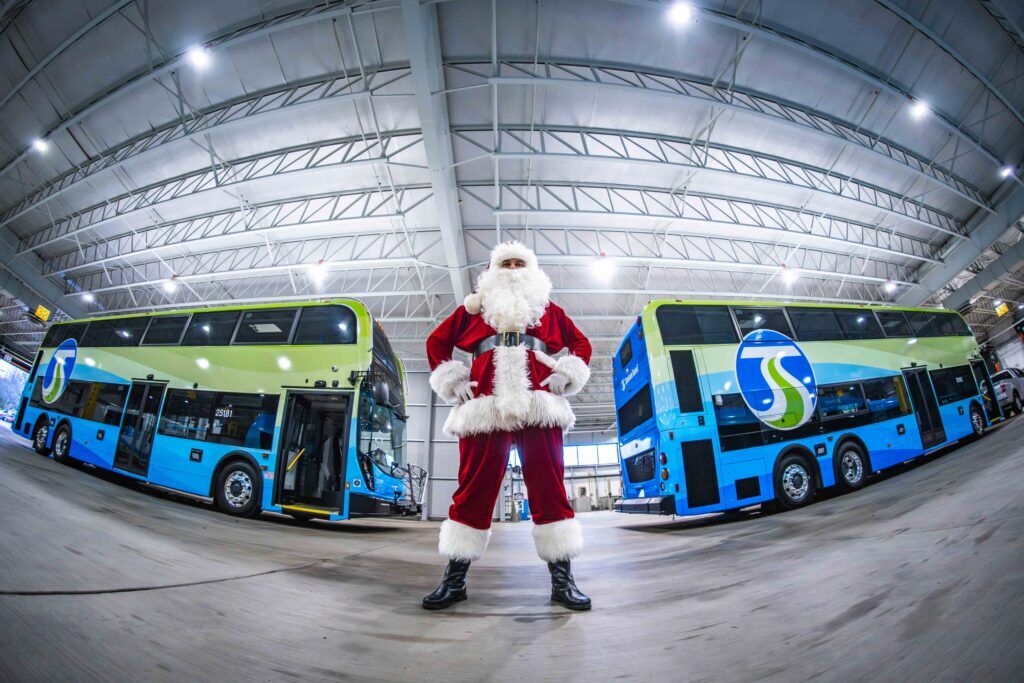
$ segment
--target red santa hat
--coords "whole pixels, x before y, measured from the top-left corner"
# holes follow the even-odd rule
[[[491,250],[488,269],[499,269],[502,263],[510,259],[521,259],[526,265],[527,270],[539,271],[539,263],[536,255],[529,247],[518,241],[507,241],[498,244]],[[464,306],[470,314],[478,314],[481,310],[481,297],[479,293],[475,292],[468,295],[464,300]]]

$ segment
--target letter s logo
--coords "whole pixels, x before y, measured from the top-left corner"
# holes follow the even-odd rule
[[[42,382],[42,396],[45,403],[50,404],[54,402],[62,395],[68,384],[77,358],[77,345],[75,339],[71,338],[61,343],[54,352],[45,371]]]
[[[766,425],[779,430],[791,430],[800,427],[810,419],[816,406],[816,382],[811,364],[799,345],[785,335],[772,330],[757,330],[746,335],[738,348],[735,365],[737,379],[743,399],[755,416]]]

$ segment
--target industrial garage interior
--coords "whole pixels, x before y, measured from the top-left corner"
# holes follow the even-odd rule
[[[0,681],[651,680],[1019,680],[1024,666],[1024,355],[1024,3],[1014,0],[4,0],[0,5],[0,601]],[[480,278],[516,272],[525,289],[551,278],[550,299],[568,322],[500,328]],[[530,398],[575,417],[511,423],[470,407],[504,405],[501,359],[522,352]],[[497,467],[489,533],[460,507],[476,476],[469,448]],[[494,335],[427,352],[460,315]],[[593,605],[558,600],[557,565],[572,576]],[[555,458],[554,493],[539,494],[540,449]],[[542,540],[570,526],[583,540],[582,554]],[[443,577],[454,597],[438,606],[423,600]],[[480,434],[513,433],[500,448]],[[519,437],[543,429],[547,447]],[[515,258],[491,257],[507,241]],[[460,589],[457,564],[472,565]]]

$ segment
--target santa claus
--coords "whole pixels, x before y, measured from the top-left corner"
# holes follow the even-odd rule
[[[457,486],[447,519],[440,528],[439,552],[450,559],[441,584],[422,601],[425,609],[441,609],[466,599],[466,575],[471,562],[483,556],[490,536],[491,518],[513,444],[520,456],[534,524],[533,537],[539,558],[547,562],[552,581],[552,601],[576,610],[590,609],[591,600],[576,587],[569,562],[582,551],[582,532],[566,496],[563,480],[563,432],[573,427],[575,417],[566,397],[577,393],[589,379],[590,343],[560,307],[549,301],[552,282],[539,268],[536,255],[519,241],[499,244],[491,253],[489,266],[479,277],[476,290],[427,339],[427,354],[431,370],[430,385],[441,398],[454,405],[443,429],[459,439],[460,461]],[[456,347],[473,355],[471,367],[451,357]],[[554,358],[564,348],[568,353]]]

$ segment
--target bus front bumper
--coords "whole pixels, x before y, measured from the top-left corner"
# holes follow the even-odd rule
[[[614,505],[617,512],[635,514],[651,514],[672,515],[676,514],[676,508],[674,496],[663,496],[661,497],[649,497],[629,499],[622,499]]]

